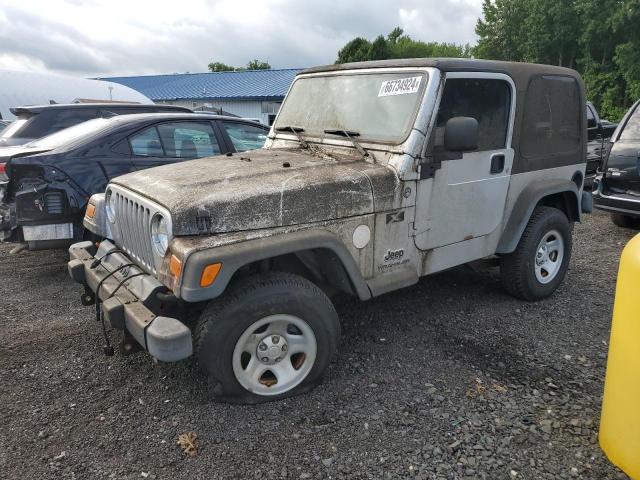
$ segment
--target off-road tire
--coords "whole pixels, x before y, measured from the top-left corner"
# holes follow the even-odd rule
[[[512,296],[529,301],[536,301],[550,296],[557,288],[563,280],[566,274],[571,256],[572,244],[572,226],[569,222],[566,215],[560,210],[552,207],[540,206],[535,209],[526,227],[514,252],[502,256],[500,263],[502,284],[505,290]],[[548,283],[542,283],[536,278],[535,269],[535,257],[538,246],[543,237],[552,230],[558,231],[562,236],[564,248],[563,257],[558,271],[553,279]]]
[[[337,348],[341,330],[338,316],[331,301],[316,285],[302,277],[288,273],[272,272],[253,276],[240,280],[230,286],[221,298],[211,301],[202,312],[195,327],[194,340],[195,351],[198,362],[208,375],[210,396],[215,400],[233,403],[254,404],[283,399],[309,391],[320,383]],[[277,395],[258,395],[245,389],[239,382],[234,373],[232,362],[234,349],[242,334],[253,324],[263,318],[277,314],[293,315],[303,319],[311,328],[315,336],[317,348],[316,358],[310,371],[301,383],[287,392]]]
[[[612,212],[611,217],[612,222],[616,225],[623,228],[632,228],[636,229],[640,228],[640,219],[626,215],[613,213]]]

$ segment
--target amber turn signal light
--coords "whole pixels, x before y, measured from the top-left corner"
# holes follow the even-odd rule
[[[169,266],[169,270],[171,274],[174,278],[178,278],[180,276],[182,264],[180,260],[174,255],[172,253],[170,260]]]
[[[90,203],[87,205],[86,212],[86,216],[89,218],[94,218],[95,214],[95,209],[96,211],[95,205],[94,205]]]
[[[219,273],[221,269],[222,265],[221,263],[208,264],[203,270],[200,281],[200,287],[208,287],[213,284]]]

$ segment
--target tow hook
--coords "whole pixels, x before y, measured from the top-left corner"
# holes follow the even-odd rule
[[[143,350],[139,343],[135,339],[127,330],[124,330],[123,338],[119,348],[120,354],[125,356],[130,355],[139,351]]]
[[[80,300],[82,305],[85,306],[90,306],[95,304],[95,295],[93,292],[87,291],[85,293],[81,295]]]

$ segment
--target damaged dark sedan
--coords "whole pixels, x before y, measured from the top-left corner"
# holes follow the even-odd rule
[[[134,171],[184,160],[245,151],[263,147],[269,128],[254,122],[231,117],[191,114],[137,114],[91,120],[19,147],[0,148],[0,240],[22,242],[31,250],[64,247],[73,242],[87,237],[82,225],[82,220],[88,200],[92,194],[103,191],[112,178]]]

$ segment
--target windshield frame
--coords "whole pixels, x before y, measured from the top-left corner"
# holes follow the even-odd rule
[[[275,131],[282,111],[295,84],[299,80],[307,78],[321,77],[367,75],[391,73],[400,73],[410,75],[421,75],[424,79],[419,88],[418,95],[411,117],[410,126],[399,140],[385,140],[362,136],[357,137],[358,142],[364,145],[385,145],[397,147],[407,142],[415,128],[415,123],[422,108],[432,77],[433,68],[425,67],[385,67],[383,68],[367,68],[319,72],[297,75],[291,85],[280,109],[273,123],[269,138],[273,140],[292,140],[297,142],[297,138],[290,132],[282,131]],[[343,138],[320,132],[304,132],[302,135],[305,140],[314,143],[345,146],[354,148],[351,142]],[[326,128],[333,128],[336,126],[326,126]]]

